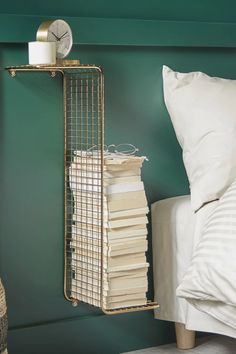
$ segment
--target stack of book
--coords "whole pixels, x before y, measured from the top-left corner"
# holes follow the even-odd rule
[[[73,271],[73,277],[71,285],[71,296],[75,299],[108,309],[121,308],[146,304],[147,280],[147,271],[149,265],[146,260],[147,242],[147,215],[148,211],[147,201],[141,176],[141,168],[145,158],[134,156],[123,156],[119,154],[104,155],[103,166],[98,154],[76,151],[75,156],[69,170],[70,186],[73,197],[73,210],[71,234],[71,267]]]

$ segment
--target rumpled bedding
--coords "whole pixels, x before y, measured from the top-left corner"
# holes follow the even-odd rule
[[[236,178],[220,199],[216,207],[207,220],[201,233],[199,242],[194,252],[191,264],[181,283],[177,289],[177,296],[184,298],[197,309],[208,314],[213,317],[236,330]]]

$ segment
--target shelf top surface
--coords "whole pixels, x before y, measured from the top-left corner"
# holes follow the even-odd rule
[[[55,65],[30,65],[10,66],[6,67],[6,71],[7,69],[10,73],[23,72],[33,72],[31,71],[40,72],[61,72],[61,73],[81,70],[84,71],[93,71],[102,72],[102,68],[93,64],[87,64],[65,65],[57,64]]]

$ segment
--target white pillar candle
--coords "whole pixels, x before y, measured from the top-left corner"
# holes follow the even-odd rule
[[[52,64],[56,64],[56,44],[57,43],[53,42],[33,41],[35,42],[29,42],[28,45],[28,54],[29,64],[31,65]]]

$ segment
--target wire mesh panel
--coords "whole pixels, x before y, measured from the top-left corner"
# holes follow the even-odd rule
[[[103,136],[104,102],[103,74],[98,67],[81,69],[76,72],[66,72],[64,76],[65,137],[65,253],[65,293],[68,298],[82,301],[97,306],[102,307],[102,274],[104,253],[103,248],[103,185],[102,181],[103,171]]]
[[[17,72],[49,72],[53,78],[58,73],[63,74],[64,106],[64,152],[65,180],[64,191],[65,221],[64,254],[64,293],[66,298],[74,304],[80,301],[99,307],[107,314],[113,314],[136,311],[150,310],[158,307],[158,303],[147,300],[146,295],[148,286],[147,275],[148,264],[145,255],[147,248],[146,214],[148,209],[144,186],[141,180],[141,168],[144,157],[133,156],[130,151],[120,152],[117,148],[113,151],[104,151],[104,84],[101,68],[91,65],[26,66],[8,67],[10,75],[15,78]]]
[[[99,68],[85,67],[75,72],[67,70],[64,74],[65,144],[65,291],[65,296],[75,304],[80,301],[102,308],[105,313],[110,314],[143,310],[155,308],[157,304],[146,301],[147,281],[147,270],[148,264],[145,257],[146,243],[146,234],[145,217],[147,200],[140,177],[140,170],[144,158],[115,152],[111,154],[103,151],[104,147],[104,89],[103,74]],[[129,245],[128,238],[124,241],[125,235],[131,236],[136,235],[142,237]],[[123,189],[115,196],[111,197],[108,192],[114,191],[118,187]],[[115,244],[110,242],[113,236],[121,240]],[[133,187],[141,189],[137,193],[133,192]],[[136,217],[135,213],[142,213],[141,217]],[[128,193],[121,194],[128,188]],[[143,208],[139,205],[144,203]]]

